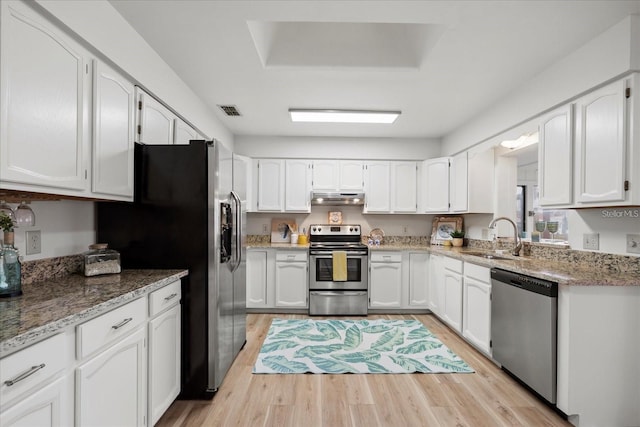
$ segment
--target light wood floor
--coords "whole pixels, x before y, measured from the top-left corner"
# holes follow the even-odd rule
[[[564,426],[570,425],[434,317],[430,315],[370,315],[369,318],[404,319],[417,319],[475,370],[475,374],[368,374],[316,375],[312,374],[290,375],[255,375],[250,372],[273,318],[306,318],[301,315],[248,314],[247,323],[247,344],[238,356],[218,392],[211,401],[175,401],[156,426],[309,426],[340,427],[344,426],[383,427],[444,426]]]

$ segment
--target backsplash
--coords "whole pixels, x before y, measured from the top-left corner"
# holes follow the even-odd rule
[[[80,271],[83,263],[83,255],[70,255],[66,256],[42,259],[31,261],[23,261],[21,266],[22,276],[22,284],[31,284],[37,282],[66,276]]]
[[[544,260],[555,261],[566,263],[573,263],[585,267],[604,269],[611,272],[620,273],[635,272],[640,271],[640,257],[613,254],[607,253],[576,250],[571,249],[568,245],[562,246],[525,242],[523,243],[522,255]],[[469,239],[468,244],[469,247],[491,250],[495,249],[509,251],[514,247],[513,239],[505,238],[501,238],[496,241],[494,248],[492,240],[483,240]]]

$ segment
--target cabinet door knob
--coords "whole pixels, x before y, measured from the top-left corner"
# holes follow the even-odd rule
[[[6,381],[3,383],[7,386],[12,386],[22,380],[23,380],[32,375],[46,366],[43,362],[42,364],[33,366],[28,370],[20,374],[14,378]]]

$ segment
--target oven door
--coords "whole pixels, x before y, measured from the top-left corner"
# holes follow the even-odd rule
[[[333,281],[333,264],[332,251],[314,251],[310,253],[309,288],[312,290],[368,290],[368,256],[366,252],[360,251],[347,251],[347,281]]]

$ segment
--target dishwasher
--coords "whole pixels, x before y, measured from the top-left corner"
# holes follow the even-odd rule
[[[509,373],[514,376],[551,404],[556,404],[557,328],[557,305],[558,287],[557,283],[500,269],[492,268],[491,273],[492,294],[491,299],[491,342],[493,358]]]

